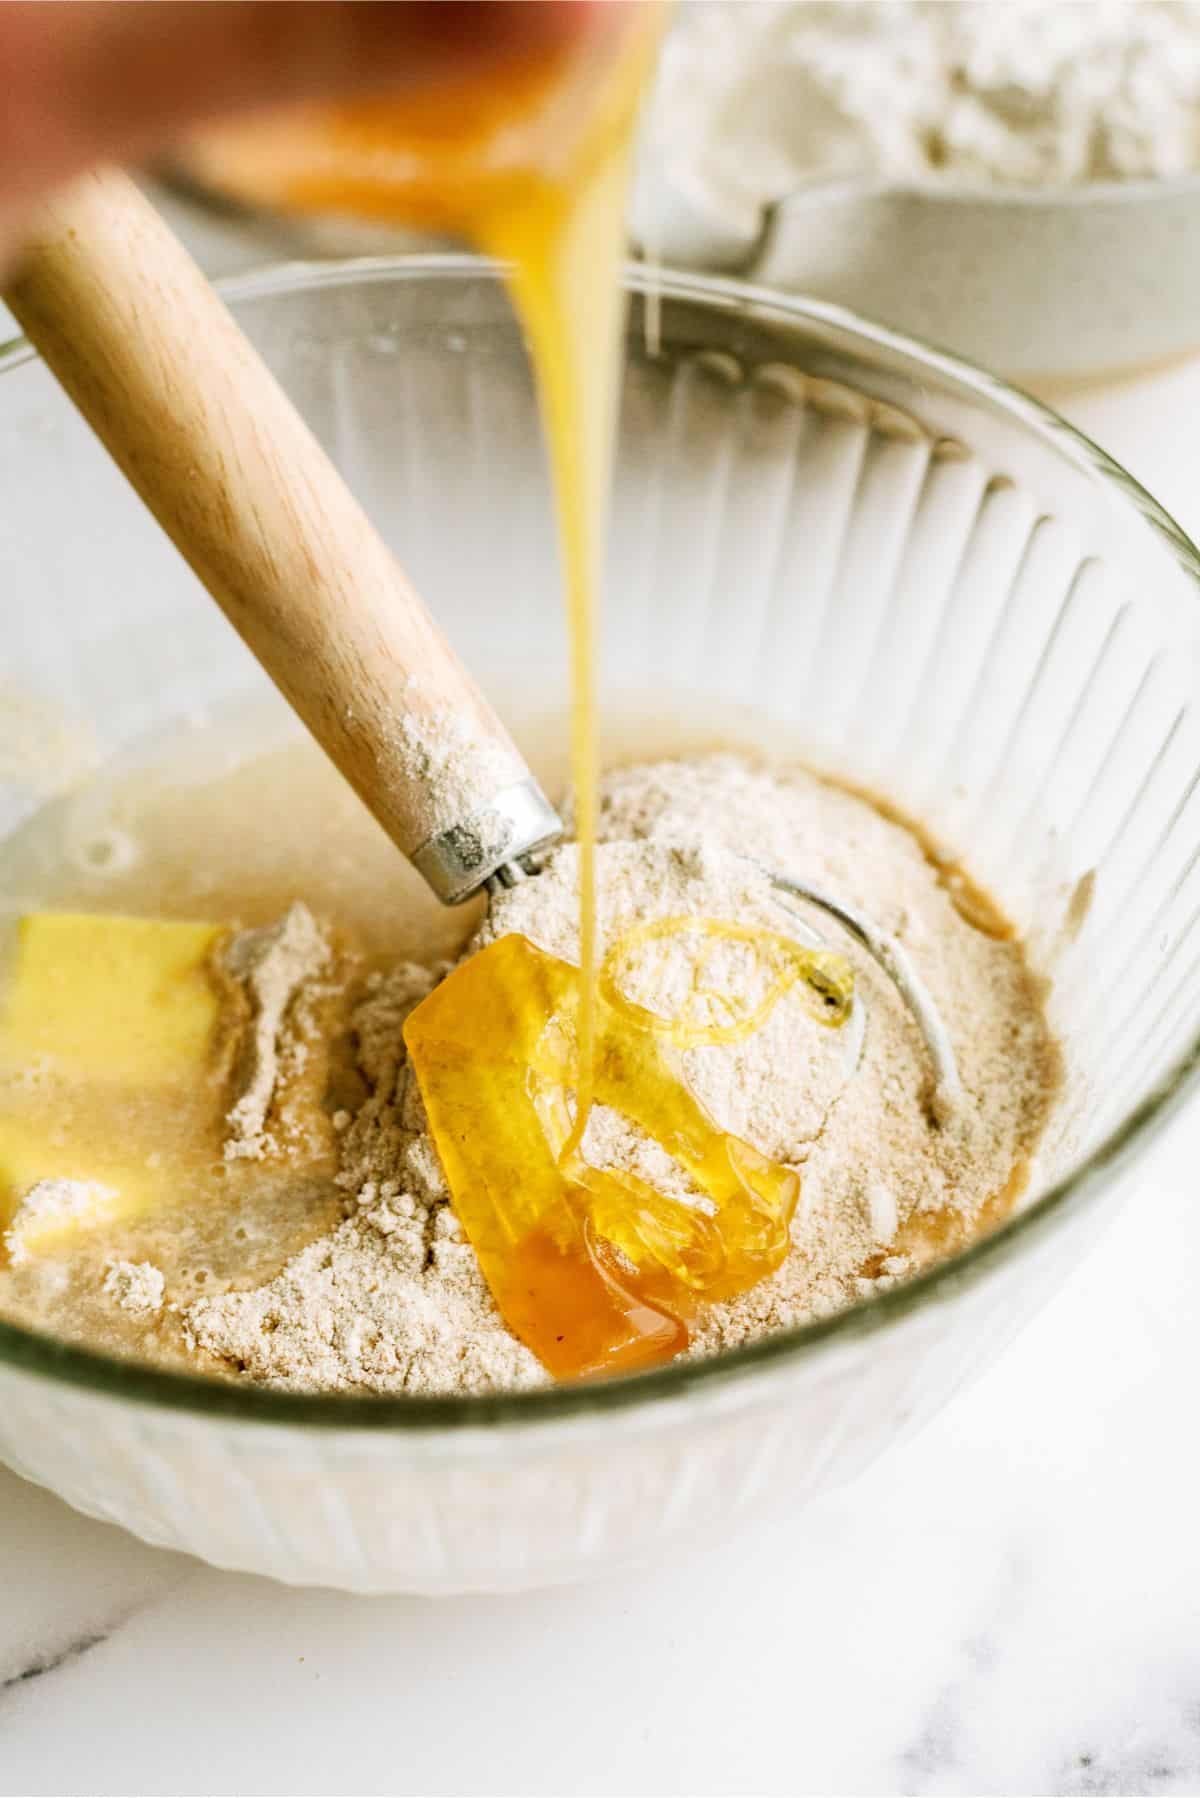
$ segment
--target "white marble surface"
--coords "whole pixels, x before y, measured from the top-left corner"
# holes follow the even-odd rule
[[[0,1793],[548,1793],[1200,1793],[1200,1543],[1195,1391],[1200,1364],[1200,1202],[1197,1193],[1200,1112],[1192,1112],[1147,1164],[1140,1192],[1098,1251],[1000,1364],[920,1438],[842,1494],[706,1557],[590,1588],[499,1600],[367,1600],[283,1589],[147,1548],[0,1471]],[[1065,408],[1190,525],[1200,531],[1200,363],[1075,400]]]

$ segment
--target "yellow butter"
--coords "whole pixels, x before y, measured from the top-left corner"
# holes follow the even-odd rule
[[[0,1060],[10,1072],[43,1062],[63,1078],[144,1086],[176,1081],[204,1067],[218,1015],[218,997],[206,966],[221,927],[213,924],[113,916],[47,912],[27,915],[19,924],[16,961],[9,991],[0,1011]]]
[[[116,1221],[147,1207],[163,1177],[163,1171],[137,1162],[115,1142],[91,1141],[91,1131],[70,1132],[70,1140],[58,1140],[52,1128],[0,1115],[0,1230],[19,1230],[23,1245],[30,1250],[51,1248],[83,1225]],[[42,1207],[31,1207],[28,1217],[22,1215],[22,1201],[43,1183],[67,1181],[91,1188],[87,1211],[60,1212]]]
[[[220,1002],[207,965],[222,926],[205,923],[66,913],[39,913],[20,920],[12,975],[0,1000],[0,1224],[12,1253],[50,1250],[82,1228],[115,1221],[152,1206],[172,1175],[140,1152],[136,1118],[142,1105],[178,1107],[205,1075],[215,1036]],[[22,1204],[39,1185],[61,1181],[79,1183],[78,1204]]]

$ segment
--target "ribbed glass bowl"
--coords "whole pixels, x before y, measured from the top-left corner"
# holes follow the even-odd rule
[[[858,1308],[720,1359],[608,1384],[475,1400],[309,1398],[186,1378],[114,1361],[0,1324],[0,1458],[84,1510],[222,1565],[365,1591],[499,1589],[564,1579],[654,1554],[671,1537],[724,1531],[762,1504],[797,1510],[927,1417],[998,1350],[1074,1265],[1193,1072],[1200,1015],[1200,742],[1196,714],[1197,553],[1134,481],[1059,420],[985,376],[834,310],[715,280],[664,278],[654,354],[648,353],[642,282],[633,284],[602,661],[607,715],[653,709],[661,743],[709,719],[713,733],[803,757],[885,794],[961,853],[1028,932],[1068,1063],[1064,1096],[1020,1217],[955,1261]],[[527,361],[495,271],[467,257],[285,267],[232,285],[234,310],[375,517],[484,687],[549,711],[564,698],[564,646],[551,513]],[[66,714],[113,752],[264,684],[262,675],[124,487],[36,359],[18,344],[0,353],[0,550],[7,624],[0,650],[0,831],[10,833],[40,802],[26,751],[38,717]]]

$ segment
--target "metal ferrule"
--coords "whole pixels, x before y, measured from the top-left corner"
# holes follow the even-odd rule
[[[563,824],[535,781],[530,777],[499,790],[486,806],[425,841],[410,858],[436,896],[445,904],[459,904],[492,882],[509,885],[524,872],[521,860],[561,835]]]

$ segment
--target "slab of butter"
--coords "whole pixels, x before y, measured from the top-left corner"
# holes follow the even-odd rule
[[[63,1077],[146,1086],[184,1078],[204,1063],[217,1017],[218,998],[205,964],[222,927],[213,924],[99,915],[48,912],[28,915],[18,925],[15,969],[0,1011],[0,1061],[10,1069],[44,1061]]]
[[[223,927],[214,924],[72,913],[39,913],[21,919],[12,974],[0,1003],[0,1075],[12,1080],[40,1072],[98,1095],[110,1094],[115,1108],[126,1091],[158,1091],[203,1077],[219,1012],[218,996],[206,964]],[[150,1205],[169,1172],[138,1161],[116,1120],[100,1141],[60,1140],[51,1123],[41,1125],[24,1112],[6,1115],[0,1099],[0,1223],[13,1256],[54,1247],[85,1225],[108,1221]],[[35,1188],[67,1181],[79,1190],[51,1203],[38,1202]]]

